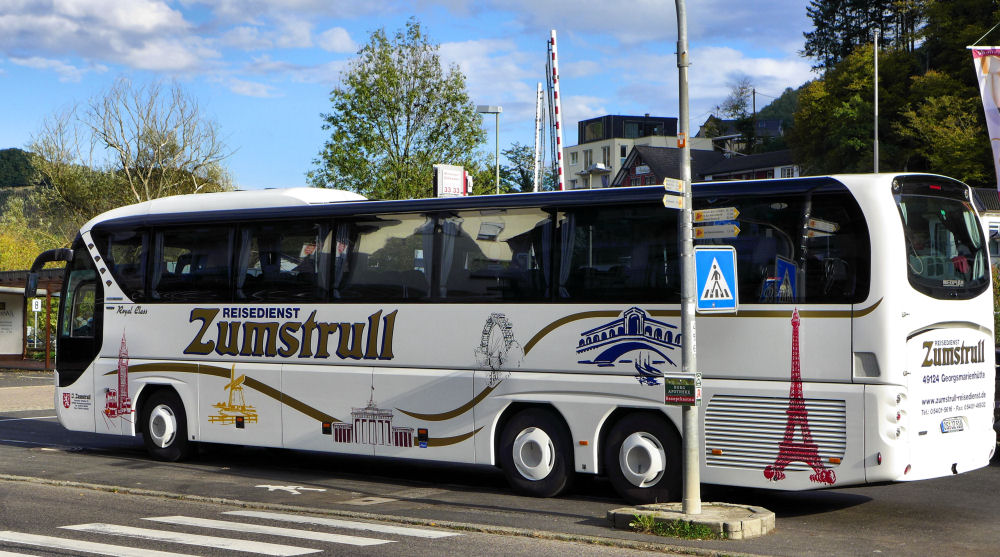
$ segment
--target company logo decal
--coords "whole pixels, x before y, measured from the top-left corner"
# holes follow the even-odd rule
[[[576,352],[582,356],[590,356],[590,360],[580,360],[579,363],[596,365],[600,367],[615,367],[621,365],[631,365],[637,373],[637,378],[640,383],[646,385],[659,385],[666,365],[676,368],[678,366],[667,354],[680,347],[682,339],[677,326],[651,318],[644,310],[634,307],[623,312],[619,318],[581,333],[581,337]]]
[[[64,408],[68,409],[70,407],[71,401],[71,397],[70,393],[63,393],[62,397],[62,401]]]
[[[201,322],[200,328],[184,351],[184,354],[207,355],[213,353],[223,356],[309,358],[328,359],[333,355],[341,359],[368,359],[393,360],[392,343],[396,311],[383,315],[381,310],[369,316],[366,322],[355,323],[323,322],[316,320],[316,311],[311,312],[305,320],[301,320],[299,308],[227,308],[196,308],[191,310],[189,322]],[[236,319],[274,319],[270,321],[235,320]],[[221,312],[222,320],[216,320]]]

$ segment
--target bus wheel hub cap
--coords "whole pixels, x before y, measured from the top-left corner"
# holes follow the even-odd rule
[[[167,407],[162,405],[156,407],[151,413],[149,421],[149,435],[156,446],[163,448],[168,446],[172,443],[177,430],[175,417],[172,411]]]
[[[513,458],[516,469],[523,477],[535,481],[543,479],[553,470],[555,451],[553,441],[543,430],[533,427],[522,430],[516,437],[513,444]]]
[[[619,454],[620,468],[626,480],[635,486],[643,488],[655,485],[662,477],[665,471],[666,456],[663,447],[654,436],[644,432],[636,432],[627,437],[623,442]]]

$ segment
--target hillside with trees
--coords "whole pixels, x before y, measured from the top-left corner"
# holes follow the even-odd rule
[[[811,0],[808,10],[815,29],[806,33],[803,55],[813,58],[820,77],[804,86],[799,96],[790,142],[797,160],[807,174],[872,170],[874,163],[874,36],[879,30],[879,121],[880,171],[927,171],[950,175],[977,187],[994,185],[990,145],[972,61],[966,45],[1000,40],[1000,31],[987,32],[1000,18],[1000,3],[994,0]]]

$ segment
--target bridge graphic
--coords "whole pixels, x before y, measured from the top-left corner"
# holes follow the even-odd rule
[[[620,318],[583,332],[576,350],[577,354],[584,356],[593,356],[588,360],[580,360],[579,363],[596,365],[602,367],[610,367],[619,364],[631,364],[635,367],[641,384],[658,385],[657,377],[662,377],[663,371],[656,366],[666,364],[678,367],[668,354],[681,346],[681,336],[677,326],[650,318],[646,312],[639,308],[633,307],[623,312]],[[632,353],[636,355],[624,358]]]

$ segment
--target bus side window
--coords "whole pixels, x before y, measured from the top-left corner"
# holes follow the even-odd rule
[[[543,300],[547,297],[548,256],[552,224],[548,214],[538,209],[521,210],[517,209],[462,211],[456,216],[440,218],[439,225],[442,236],[441,244],[439,297],[447,299],[457,299],[467,301],[512,301]]]
[[[559,215],[559,248],[558,298],[566,300],[600,302],[679,302],[680,284],[676,212],[668,211],[657,205],[636,205],[621,207],[591,207],[567,210]]]
[[[144,301],[146,292],[145,287],[145,259],[148,248],[148,235],[145,231],[127,230],[92,230],[92,237],[107,267],[123,292],[133,301]]]
[[[378,218],[339,222],[336,229],[332,297],[336,299],[353,302],[416,301],[426,299],[430,290],[430,263],[434,242],[434,220],[424,215],[385,215]]]
[[[331,240],[328,226],[319,224],[295,222],[276,224],[248,225],[240,228],[236,278],[236,299],[241,300],[268,301],[323,301],[326,296]]]
[[[231,299],[232,229],[227,226],[167,229],[156,232],[156,248],[154,252],[151,279],[152,298],[163,301],[227,301]]]
[[[805,251],[804,264],[805,301],[813,303],[845,303],[860,302],[867,296],[869,280],[868,276],[870,244],[867,227],[862,212],[853,198],[848,192],[834,192],[814,195],[809,221],[805,227]]]

